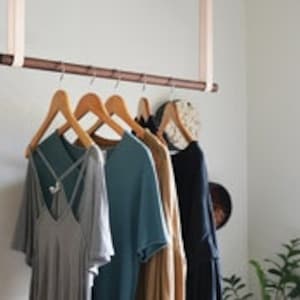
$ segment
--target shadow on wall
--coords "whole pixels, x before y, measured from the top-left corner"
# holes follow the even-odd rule
[[[28,290],[30,275],[30,269],[25,265],[24,256],[19,254],[11,249],[10,247],[18,212],[20,204],[23,186],[23,182],[17,182],[11,185],[5,185],[4,187],[0,187],[0,263],[1,267],[0,276],[0,299],[24,299],[28,296],[23,293]]]

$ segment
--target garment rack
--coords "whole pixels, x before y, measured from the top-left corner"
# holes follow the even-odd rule
[[[25,57],[23,67],[25,68],[42,70],[46,71],[61,72],[71,74],[87,76],[93,76],[99,78],[112,79],[139,83],[143,83],[149,85],[168,86],[178,88],[205,91],[206,89],[206,83],[202,81],[189,80],[156,75],[136,72],[112,69],[71,63],[45,59],[29,57]],[[14,56],[0,53],[0,64],[10,66],[13,64]],[[218,86],[215,82],[211,91],[216,93],[218,90]]]
[[[26,0],[7,0],[8,4],[7,49],[7,53],[0,53],[0,64],[15,67],[20,67],[41,70],[65,73],[103,78],[108,79],[115,79],[125,81],[147,84],[151,85],[168,86],[175,88],[180,88],[198,90],[208,92],[217,92],[218,86],[213,79],[213,0],[199,0],[199,45],[200,51],[199,60],[200,66],[199,81],[162,76],[135,72],[83,65],[46,59],[29,57],[25,57],[25,14]]]

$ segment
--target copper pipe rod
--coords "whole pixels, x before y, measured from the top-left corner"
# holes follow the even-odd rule
[[[149,74],[127,71],[105,68],[83,65],[45,59],[26,57],[23,66],[25,68],[42,70],[46,71],[61,72],[72,74],[87,76],[91,76],[108,79],[119,79],[122,81],[126,81],[140,83],[145,83],[148,85],[152,85],[167,86],[186,89],[197,90],[204,91],[206,86],[205,82],[174,78]],[[13,56],[11,55],[0,53],[0,64],[10,66],[13,61]],[[218,85],[214,82],[212,92],[218,92]]]

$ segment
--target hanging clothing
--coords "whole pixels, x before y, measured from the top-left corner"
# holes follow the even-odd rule
[[[30,300],[90,300],[90,281],[91,277],[98,267],[108,263],[114,253],[110,232],[108,206],[104,169],[104,162],[100,151],[94,146],[90,147],[80,158],[72,162],[69,167],[62,172],[57,172],[57,165],[52,165],[53,157],[68,157],[67,161],[71,162],[72,160],[60,137],[56,132],[29,156],[24,193],[12,245],[15,250],[21,251],[25,254],[27,263],[32,269],[32,273],[30,293]],[[54,144],[58,145],[50,160],[43,150],[47,144]],[[74,184],[68,181],[71,193],[70,195],[65,187],[65,181],[71,178],[76,173]],[[79,198],[77,215],[74,212],[74,202]],[[45,166],[42,172],[38,167],[37,160]],[[51,176],[51,181],[47,185],[44,181],[47,176]],[[45,196],[48,192],[52,195],[47,200]],[[40,173],[49,174],[44,177]]]
[[[135,299],[136,289],[138,276],[141,262],[146,262],[147,260],[168,244],[169,239],[162,208],[158,184],[153,162],[150,151],[136,138],[128,132],[125,132],[120,142],[115,146],[109,149],[105,152],[106,160],[105,168],[110,210],[110,216],[113,239],[116,254],[112,259],[111,263],[100,269],[99,274],[95,281],[93,289],[93,300],[131,300]]]
[[[187,265],[188,269],[187,274],[186,299],[191,300],[218,300],[222,299],[221,279],[219,264],[219,259],[215,228],[213,219],[212,206],[209,190],[208,177],[203,154],[197,142],[190,142],[187,148],[173,155],[172,158],[178,194],[184,244],[185,251],[187,258]]]
[[[54,171],[61,176],[62,173],[69,168],[86,153],[86,148],[75,146],[65,139],[63,135],[59,135],[58,131],[55,131],[45,139],[39,146],[39,147],[49,162]],[[55,179],[39,154],[35,150],[32,154],[40,180],[41,187],[43,192],[44,198],[49,208],[52,203],[52,194],[49,189],[49,186],[55,185]],[[68,202],[70,200],[73,192],[74,184],[78,176],[79,168],[77,167],[65,177],[64,176],[63,183]],[[81,193],[84,181],[82,180],[79,185],[79,190],[76,194],[72,208],[74,214],[78,218],[78,208],[79,206]],[[103,167],[102,173],[104,171],[104,164],[102,161]],[[103,161],[102,153],[98,154],[101,156]]]
[[[203,154],[197,142],[192,142],[183,150],[172,156],[172,163],[174,171],[179,200],[179,204],[185,252],[187,260],[187,272],[186,295],[186,300],[218,300],[222,299],[221,277],[215,227],[213,219],[212,205],[210,197],[207,171]],[[158,129],[157,121],[151,116],[146,122],[142,118],[137,120],[142,127],[149,128],[154,135]],[[164,133],[164,138],[168,141]],[[168,147],[172,146],[168,143]]]
[[[148,128],[154,135],[157,132],[159,123],[157,123],[155,119],[151,114],[146,121],[143,117],[137,118],[135,118],[135,121],[139,123],[143,128]]]
[[[156,123],[159,124],[161,123],[163,115],[168,104],[171,102],[176,106],[176,110],[182,123],[192,137],[198,137],[201,126],[200,125],[200,119],[199,112],[195,108],[190,101],[177,99],[176,100],[164,102],[156,111],[155,115],[153,117]],[[165,129],[164,134],[164,138],[168,145],[168,149],[175,151],[179,151],[187,146],[189,142],[185,138],[182,134],[179,128],[171,121]]]
[[[143,141],[151,151],[155,162],[159,183],[164,212],[171,240],[170,244],[156,254],[146,263],[142,264],[139,277],[139,282],[137,292],[137,300],[152,300],[156,299],[163,300],[185,300],[185,294],[186,268],[186,263],[181,232],[181,228],[176,187],[171,161],[169,155],[165,146],[147,129],[144,136]]]
[[[137,118],[134,120],[139,123],[142,127],[147,128],[154,134],[156,134],[158,130],[159,125],[162,117],[163,111],[163,110],[156,113],[158,114],[154,115],[156,116],[150,115],[147,120],[143,120],[145,119],[143,117]],[[168,135],[164,132],[163,135],[164,141],[166,142],[168,149],[172,151],[174,150],[178,151],[179,149],[172,144],[169,139]],[[164,108],[167,103],[166,104],[161,107]]]

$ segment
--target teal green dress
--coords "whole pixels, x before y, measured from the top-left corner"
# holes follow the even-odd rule
[[[168,242],[168,237],[153,160],[149,150],[136,138],[131,134],[126,132],[117,146],[106,151],[106,159],[105,168],[108,197],[110,212],[110,218],[115,254],[110,263],[99,270],[99,274],[94,283],[92,295],[92,300],[131,300],[135,299],[136,288],[140,264],[146,261],[159,250],[166,246]]]

